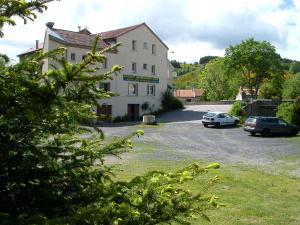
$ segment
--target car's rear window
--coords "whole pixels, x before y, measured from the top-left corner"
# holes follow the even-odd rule
[[[205,115],[205,116],[209,117],[213,117],[217,114],[215,113],[208,113],[206,114]]]
[[[262,118],[261,120],[267,123],[278,123],[278,119],[276,118]]]
[[[255,122],[256,118],[254,117],[249,117],[246,121],[247,122],[251,122],[249,123]]]

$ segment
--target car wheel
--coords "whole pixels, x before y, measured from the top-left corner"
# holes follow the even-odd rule
[[[270,130],[265,128],[264,130],[263,128],[262,135],[262,136],[266,136],[264,137],[270,136]]]
[[[256,132],[250,132],[251,136],[255,136]]]
[[[208,125],[206,124],[202,124],[205,126],[203,127],[208,127]]]
[[[240,121],[236,120],[234,122],[234,126],[237,126],[239,122]]]
[[[293,129],[291,132],[292,137],[293,136],[296,136],[298,132],[298,130],[297,129]]]

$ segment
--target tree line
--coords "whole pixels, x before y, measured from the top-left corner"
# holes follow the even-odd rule
[[[197,82],[191,85],[203,89],[205,93],[203,97],[207,100],[214,101],[228,99],[234,99],[237,94],[240,87],[249,91],[252,99],[263,98],[285,98],[294,99],[300,96],[299,86],[300,63],[299,61],[282,58],[276,51],[275,47],[266,41],[259,41],[249,38],[238,44],[230,46],[226,49],[224,57],[206,56],[200,59],[201,63],[204,63],[204,68],[194,76],[198,76]]]

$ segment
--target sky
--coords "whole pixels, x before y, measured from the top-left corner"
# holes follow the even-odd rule
[[[145,22],[161,39],[169,48],[169,60],[175,59],[181,62],[197,62],[202,56],[210,55],[223,56],[227,47],[240,43],[243,39],[252,38],[260,41],[264,40],[268,41],[276,47],[277,52],[283,57],[300,61],[300,0],[172,0],[60,0],[62,1],[48,3],[48,10],[41,14],[37,13],[38,17],[34,22],[28,22],[25,26],[19,18],[16,26],[5,26],[3,30],[5,34],[4,38],[0,38],[0,52],[4,53],[17,60],[16,55],[35,45],[35,40],[43,41],[46,23],[50,21],[55,23],[55,28],[77,31],[79,26],[83,28],[87,27],[92,33],[96,33],[133,25]]]

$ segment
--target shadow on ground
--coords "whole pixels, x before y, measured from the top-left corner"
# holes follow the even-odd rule
[[[200,111],[195,111],[184,109],[180,109],[182,110],[177,110],[160,115],[157,119],[157,122],[160,123],[181,122],[190,121],[201,120],[203,115],[208,112]]]

